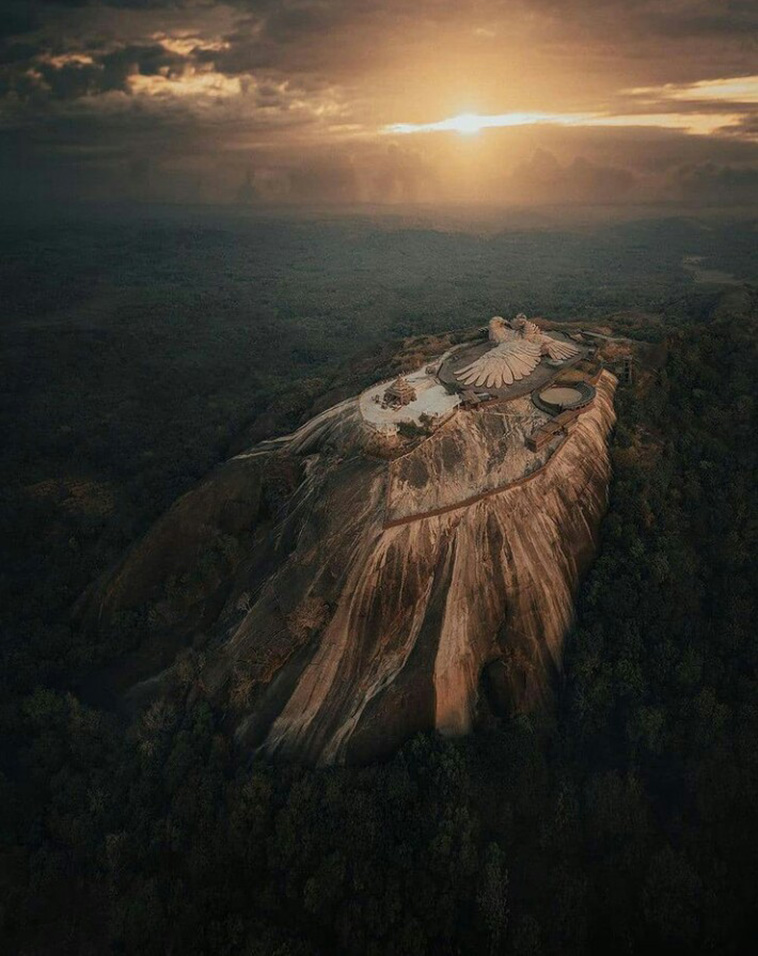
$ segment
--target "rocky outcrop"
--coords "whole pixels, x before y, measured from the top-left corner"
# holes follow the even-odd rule
[[[610,476],[607,436],[613,425],[614,377],[602,374],[594,403],[578,415],[568,434],[530,458],[523,437],[542,420],[527,398],[498,409],[462,411],[405,455],[389,460],[375,455],[354,398],[324,412],[290,437],[259,446],[229,464],[198,493],[203,516],[193,515],[193,497],[181,500],[89,600],[88,620],[103,628],[118,610],[165,599],[166,578],[180,573],[202,547],[201,537],[214,540],[223,515],[233,544],[225,581],[216,574],[172,625],[193,641],[196,664],[189,694],[207,696],[227,713],[229,724],[241,745],[312,762],[359,762],[390,752],[416,731],[435,728],[448,735],[470,731],[484,683],[491,706],[503,713],[532,710],[547,703],[553,678],[560,667],[562,640],[570,623],[574,590],[595,549]],[[132,691],[138,697],[179,692],[176,666]],[[234,489],[232,512],[218,482]],[[171,540],[182,540],[182,556],[174,555]],[[187,622],[204,627],[200,636]]]

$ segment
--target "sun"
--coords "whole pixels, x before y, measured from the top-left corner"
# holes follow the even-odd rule
[[[452,118],[449,122],[449,128],[454,130],[463,135],[471,135],[479,133],[482,128],[482,117],[476,114],[470,113],[464,113]]]

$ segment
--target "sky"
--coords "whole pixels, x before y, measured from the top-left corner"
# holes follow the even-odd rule
[[[0,197],[48,200],[68,198],[250,203],[473,203],[496,204],[681,202],[708,205],[746,205],[758,197],[758,4],[753,0],[315,0],[61,0],[1,0],[0,5]]]

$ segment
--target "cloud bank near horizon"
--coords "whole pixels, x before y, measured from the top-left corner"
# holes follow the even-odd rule
[[[421,0],[412,6],[397,0],[150,0],[7,0],[0,24],[0,172],[6,196],[142,198],[219,201],[241,199],[280,202],[654,202],[664,199],[742,204],[754,197],[758,164],[758,77],[755,72],[758,7],[740,0],[612,0],[601,7],[584,0],[477,0],[465,6],[451,0]]]

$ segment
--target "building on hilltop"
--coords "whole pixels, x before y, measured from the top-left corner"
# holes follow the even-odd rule
[[[404,377],[400,376],[386,389],[384,396],[384,405],[404,406],[416,400],[416,391]]]

